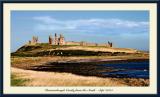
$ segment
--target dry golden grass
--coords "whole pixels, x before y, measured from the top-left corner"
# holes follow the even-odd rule
[[[26,86],[128,86],[122,82],[124,81],[112,80],[112,78],[106,78],[92,77],[88,77],[80,76],[69,73],[64,73],[48,72],[39,72],[37,71],[25,70],[11,67],[13,68],[11,68],[12,74],[14,74],[20,79],[29,79],[29,81],[27,81],[23,84]]]
[[[32,64],[43,63],[53,61],[51,62],[55,61],[53,62],[58,61],[68,61],[73,60],[77,61],[75,60],[88,59],[102,59],[100,60],[107,59],[109,60],[114,59],[149,59],[149,56],[135,55],[125,55],[121,56],[74,56],[66,57],[54,56],[38,57],[15,57],[17,56],[11,57],[11,64],[21,64],[25,62],[26,63]]]
[[[79,50],[92,51],[97,51],[110,52],[121,52],[132,53],[136,53],[137,51],[137,50],[129,48],[112,48],[98,47],[92,47],[78,46],[72,46],[74,47],[61,48],[57,48],[55,49],[62,50]]]

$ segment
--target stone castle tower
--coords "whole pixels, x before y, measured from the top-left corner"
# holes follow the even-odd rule
[[[113,43],[108,41],[108,47],[112,47],[113,45]]]
[[[59,38],[58,38],[56,33],[55,32],[54,40],[53,44],[56,45],[65,45],[65,40],[62,34],[61,33]]]
[[[53,39],[51,35],[49,37],[49,44],[52,45],[53,43]]]
[[[58,37],[59,42],[58,45],[65,45],[65,41],[63,35],[61,33],[59,39]]]
[[[38,37],[34,36],[33,35],[32,40],[29,40],[29,44],[32,45],[34,45],[38,43]]]
[[[56,33],[55,32],[54,41],[54,45],[58,45],[58,38]]]

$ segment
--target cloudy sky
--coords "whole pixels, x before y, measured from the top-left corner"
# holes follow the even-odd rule
[[[11,14],[11,52],[15,51],[31,39],[33,35],[38,36],[40,42],[48,42],[48,36],[50,35],[54,36],[54,33],[60,34],[60,33],[64,35],[66,41],[86,41],[96,43],[105,43],[108,41],[112,41],[113,43],[116,47],[127,48],[132,48],[142,50],[148,50],[149,48],[149,12],[147,11],[12,11]]]

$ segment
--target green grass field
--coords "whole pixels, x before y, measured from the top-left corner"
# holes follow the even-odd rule
[[[29,81],[29,79],[25,79],[19,78],[15,75],[17,74],[11,74],[11,86],[25,86],[25,82]]]

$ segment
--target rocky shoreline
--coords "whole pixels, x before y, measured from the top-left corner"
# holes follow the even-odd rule
[[[78,75],[89,76],[106,77],[106,76],[101,73],[106,72],[112,72],[117,71],[116,69],[109,67],[107,67],[99,64],[107,64],[120,63],[137,62],[150,61],[146,59],[133,59],[119,60],[121,59],[113,60],[109,60],[105,59],[107,60],[84,60],[72,61],[74,60],[70,61],[63,61],[53,62],[49,62],[39,66],[32,66],[29,68],[28,69],[30,70],[52,72],[64,72],[76,74]],[[111,75],[110,77],[112,77]]]

